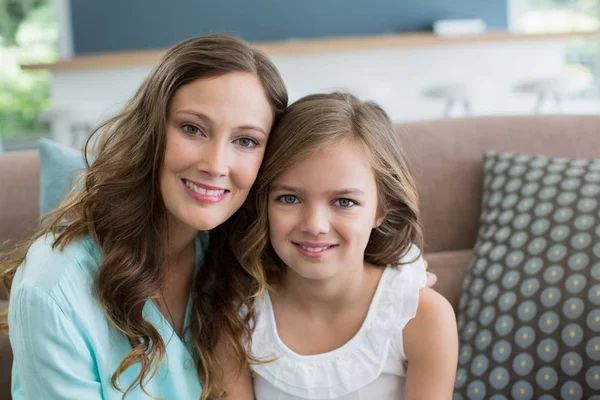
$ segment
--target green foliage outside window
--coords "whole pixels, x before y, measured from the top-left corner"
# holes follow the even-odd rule
[[[600,29],[600,0],[528,0],[527,11],[523,17],[522,24],[525,31],[531,33],[539,33],[573,31],[591,31]],[[599,35],[585,38],[574,38],[565,40],[566,60],[569,69],[574,73],[587,73],[597,78],[600,74],[600,44],[598,39]],[[592,85],[590,89],[581,94],[580,97],[597,98],[600,94],[597,85]]]
[[[58,33],[56,20],[51,0],[0,0],[0,135],[5,138],[46,135],[49,129],[47,121],[42,121],[39,116],[50,107],[49,101],[51,76],[48,71],[30,71],[21,69],[21,64],[50,63],[58,59],[57,45]]]

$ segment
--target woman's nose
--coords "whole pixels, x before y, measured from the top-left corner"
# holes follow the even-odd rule
[[[229,168],[228,163],[227,144],[220,141],[216,141],[207,146],[204,147],[200,162],[198,164],[198,170],[212,177],[216,177],[227,176]]]

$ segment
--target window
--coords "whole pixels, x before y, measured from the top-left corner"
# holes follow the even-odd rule
[[[43,63],[55,62],[58,57],[57,45],[58,41],[58,30],[52,0],[0,0],[0,71],[0,138],[4,138],[4,147],[8,149],[11,143],[18,147],[19,142],[27,141],[48,134],[49,124],[40,117],[49,108],[51,75],[48,71],[27,71],[20,68],[20,64]]]
[[[525,2],[516,22],[517,26],[527,33],[539,33],[598,30],[600,26],[600,0],[512,0]],[[597,78],[600,74],[600,42],[597,35],[593,37],[568,39],[565,43],[568,69],[574,73],[588,73]],[[598,88],[594,85],[587,91],[583,93],[581,97],[599,97]]]
[[[595,30],[599,28],[598,17],[598,0],[528,0],[526,10],[521,17],[521,25],[526,32],[531,33],[559,32],[585,30]]]

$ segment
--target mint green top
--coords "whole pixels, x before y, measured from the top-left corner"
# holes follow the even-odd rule
[[[125,336],[110,325],[93,293],[94,283],[102,257],[100,248],[88,235],[66,246],[63,252],[51,249],[51,240],[43,238],[35,242],[28,252],[26,259],[17,272],[12,286],[8,316],[10,341],[14,354],[12,381],[12,400],[67,399],[79,400],[122,399],[123,394],[113,387],[111,379],[121,361],[131,348]],[[200,399],[202,388],[196,372],[189,331],[182,341],[152,302],[147,300],[143,310],[144,318],[156,327],[166,345],[166,355],[157,374],[144,387],[153,397],[165,399]],[[196,269],[201,265],[208,242],[208,232],[201,232],[195,241]],[[126,389],[139,373],[141,367],[137,363],[121,375],[121,387]],[[149,399],[138,386],[125,398],[129,400]],[[188,300],[184,326],[189,327],[192,300]]]

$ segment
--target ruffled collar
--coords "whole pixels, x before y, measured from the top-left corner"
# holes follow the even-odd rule
[[[327,399],[339,397],[357,390],[376,380],[381,373],[388,356],[392,339],[401,331],[409,320],[415,316],[418,300],[418,290],[425,286],[426,275],[422,257],[415,262],[399,266],[389,266],[385,268],[363,324],[355,336],[342,346],[327,353],[306,356],[295,353],[284,344],[278,335],[272,306],[269,295],[265,294],[258,302],[256,323],[251,346],[253,356],[259,359],[272,361],[259,364],[252,364],[252,369],[280,390],[294,396],[310,399]]]

